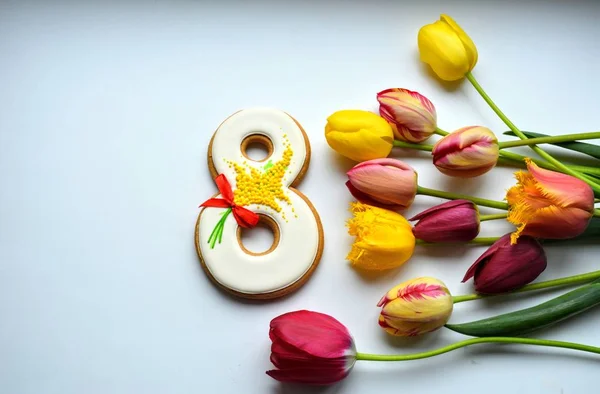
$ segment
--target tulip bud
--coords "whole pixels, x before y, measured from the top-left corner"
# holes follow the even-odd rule
[[[494,243],[485,253],[480,256],[468,270],[462,282],[464,282],[473,277],[476,291],[483,294],[498,294],[513,291],[535,280],[545,269],[547,264],[545,252],[539,242],[534,238],[527,236],[521,236],[516,244],[511,244],[510,234],[506,234]]]
[[[446,15],[441,15],[440,20],[422,27],[418,34],[418,46],[421,60],[425,63],[429,64],[436,75],[441,79],[447,81],[452,81],[464,78],[466,73],[471,71],[476,65],[478,58],[477,48],[471,39],[457,23],[450,17]]]
[[[413,221],[418,220],[418,222],[413,228],[413,233],[416,238],[428,242],[465,242],[473,239],[479,234],[479,213],[477,207],[473,202],[466,200],[453,200],[433,207],[422,212],[408,220]]]
[[[588,184],[572,176],[540,168],[534,163],[526,159],[528,172],[519,171],[515,174],[518,181],[517,185],[510,188],[506,196],[507,201],[510,207],[507,220],[519,227],[512,237],[512,242],[516,242],[521,234],[528,235],[538,238],[555,239],[566,239],[575,237],[583,233],[588,226],[594,210],[594,192]]]
[[[434,105],[424,96],[416,92],[405,89],[394,88],[381,91],[376,95],[380,105],[379,113],[392,127],[395,136],[398,140],[414,143],[419,143],[427,139],[435,132],[437,125],[437,117]]]
[[[305,310],[301,310],[280,315],[271,321],[269,336],[272,342],[271,351],[271,361],[277,369],[265,372],[277,381],[322,385],[332,384],[341,380],[349,374],[356,360],[356,348],[352,337],[345,326],[329,315]]]
[[[359,162],[374,159],[387,157],[391,151],[393,144],[393,132],[390,125],[381,117],[373,113],[359,110],[344,110],[333,113],[327,120],[325,128],[325,137],[330,147],[342,155],[355,161]]]
[[[410,259],[414,251],[415,241],[410,224],[403,216],[395,212],[359,203],[352,203],[351,208],[354,217],[347,222],[349,235],[357,236],[347,257],[354,267],[365,270],[385,270],[398,267]]]
[[[433,162],[440,172],[450,176],[461,177],[473,177],[481,175],[489,171],[496,165],[499,155],[499,147],[497,139],[493,132],[487,128],[479,126],[471,126],[462,128],[445,136],[434,145],[432,152],[433,158]]]
[[[377,159],[364,162],[357,165],[347,172],[349,180],[346,185],[351,193],[357,200],[371,205],[380,206],[391,209],[401,209],[409,207],[414,200],[417,190],[417,174],[413,168],[399,160],[393,159]]]
[[[382,307],[379,319],[379,325],[388,333],[397,336],[415,336],[434,331],[442,327],[450,318],[453,308],[453,299],[445,284],[437,279],[429,277],[421,277],[404,282],[391,289],[379,302],[377,306]]]

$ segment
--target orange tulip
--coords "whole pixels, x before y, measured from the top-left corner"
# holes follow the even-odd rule
[[[515,244],[520,235],[528,235],[533,237],[551,239],[565,239],[575,237],[584,232],[592,216],[594,209],[594,193],[588,184],[574,177],[560,173],[540,168],[534,163],[526,159],[528,172],[520,171],[515,174],[518,184],[508,190],[506,197],[510,207],[507,220],[518,227],[517,231],[512,234],[510,243]]]

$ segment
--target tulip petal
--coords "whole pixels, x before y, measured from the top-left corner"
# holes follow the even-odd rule
[[[499,154],[499,148],[497,139],[493,132],[487,128],[479,126],[469,126],[455,131],[439,140],[434,146],[432,150],[434,165],[443,173],[452,176],[469,177],[478,176],[490,170],[496,165]]]
[[[349,179],[355,188],[368,195],[373,199],[381,203],[390,205],[395,204],[407,207],[411,205],[416,195],[417,184],[416,173],[413,171],[408,171],[399,169],[395,166],[391,166],[381,165],[370,160],[367,164],[357,165],[348,172]]]
[[[357,237],[346,258],[357,268],[372,270],[384,270],[398,267],[409,259],[414,251],[415,239],[410,225],[406,219],[397,213],[387,210],[359,203],[351,204],[351,210],[354,217],[347,222],[349,234]]]
[[[494,294],[503,293],[515,290],[533,281],[545,270],[547,265],[545,253],[538,241],[531,237],[524,236],[519,239],[518,244],[508,244],[507,240],[501,250],[487,264],[483,264],[478,267],[475,277],[475,288],[477,292],[487,294]]]
[[[440,78],[447,81],[452,81],[464,78],[465,74],[470,70],[470,66],[472,61],[467,54],[464,44],[452,28],[448,24],[441,21],[436,21],[435,23],[423,26],[418,33],[418,44],[421,60],[429,65]]]
[[[463,283],[465,282],[474,276],[477,269],[479,265],[483,263],[491,256],[503,245],[511,238],[511,234],[506,234],[501,237],[484,252],[470,267],[467,271],[461,282]]]
[[[470,69],[474,68],[478,60],[478,52],[476,46],[472,40],[464,31],[449,15],[442,14],[440,18],[443,22],[447,23],[457,35],[463,44],[468,58],[469,59]]]
[[[522,233],[540,238],[557,239],[566,239],[574,237],[584,232],[588,225],[594,208],[594,197],[592,189],[584,182],[571,176],[539,168],[536,164],[527,159],[529,173],[521,171],[516,173],[517,184],[508,190],[506,198],[510,206],[507,220],[518,227],[511,237],[514,244]]]
[[[328,117],[325,129],[325,136],[328,143],[331,147],[339,153],[355,161],[362,161],[385,157],[389,154],[393,146],[393,131],[387,121],[379,116],[371,112],[358,110],[342,110],[335,113]]]
[[[474,207],[474,203],[470,201],[462,199],[456,199],[458,200],[453,200],[437,205],[426,210],[414,216],[407,220],[412,221],[420,220],[424,217],[428,215],[436,212],[445,210],[461,206],[470,207]]]
[[[563,207],[574,207],[591,212],[594,208],[594,193],[590,186],[585,182],[572,176],[541,168],[534,163],[530,159],[526,159],[528,170],[535,180],[540,193],[549,199],[556,205]]]
[[[303,368],[297,368],[282,370],[272,370],[266,371],[267,375],[278,381],[283,382],[298,383],[320,385],[326,385],[338,382],[346,377],[349,371],[345,373],[332,374],[330,370],[317,367],[307,367]]]
[[[389,122],[394,131],[394,134],[399,140],[417,143],[424,141],[432,135],[436,128],[437,124],[437,118],[434,105],[425,97],[416,92],[405,89],[393,88],[382,91],[377,94],[377,99],[380,104],[380,115]]]
[[[385,209],[394,210],[398,210],[407,208],[404,206],[399,204],[395,204],[391,203],[392,204],[383,203],[379,201],[373,199],[368,195],[359,190],[352,185],[351,181],[347,181],[345,184],[348,189],[353,197],[360,202],[366,204],[374,206]]]
[[[272,320],[270,325],[273,336],[293,347],[301,350],[313,356],[326,358],[333,357],[339,357],[344,355],[344,349],[348,349],[352,347],[352,341],[347,328],[338,321],[332,317],[324,314],[308,311],[297,311],[282,315]]]
[[[520,234],[547,239],[567,239],[575,237],[583,233],[589,224],[593,213],[576,208],[562,208],[555,206],[550,206],[537,210],[535,215],[524,224],[520,230]]]

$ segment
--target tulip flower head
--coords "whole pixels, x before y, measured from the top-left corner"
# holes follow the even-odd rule
[[[371,112],[358,110],[344,110],[333,113],[327,120],[325,128],[325,136],[329,146],[342,155],[352,160],[359,162],[374,159],[387,157],[391,151],[393,144],[393,132],[391,126],[381,117]]]
[[[377,95],[377,99],[380,104],[379,113],[392,127],[395,136],[398,140],[414,143],[419,143],[426,140],[435,132],[437,125],[437,117],[434,105],[424,96],[416,92],[407,89],[394,88],[381,91]]]
[[[395,212],[360,203],[352,203],[351,208],[354,217],[347,222],[349,235],[357,236],[347,257],[354,267],[366,270],[385,270],[398,267],[411,258],[415,247],[415,239],[410,224],[403,216]]]
[[[515,290],[535,280],[545,269],[547,264],[545,252],[539,242],[534,238],[527,236],[521,236],[516,244],[511,244],[511,234],[506,234],[494,243],[487,251],[482,254],[468,270],[462,281],[463,283],[473,277],[476,291],[483,294],[499,294]]]
[[[269,336],[272,342],[271,349],[271,361],[277,369],[265,372],[277,381],[322,385],[332,384],[341,380],[349,374],[356,360],[356,348],[352,337],[345,326],[329,315],[305,310],[300,310],[281,315],[273,319],[270,324]]]
[[[397,336],[415,336],[434,331],[444,326],[451,316],[453,308],[452,296],[444,283],[434,278],[428,277],[421,277],[404,282],[391,289],[379,302],[377,306],[382,307],[379,319],[379,325],[388,333]]]
[[[461,177],[475,177],[483,174],[489,171],[496,165],[499,155],[499,147],[497,139],[494,133],[487,128],[479,126],[471,126],[462,128],[445,136],[434,145],[432,152],[433,158],[433,162],[440,172],[450,176]]]
[[[458,199],[441,204],[428,209],[408,220],[413,221],[418,220],[418,222],[413,228],[413,233],[416,238],[428,242],[466,242],[472,240],[478,235],[480,226],[479,213],[475,204],[471,201]]]
[[[452,81],[461,79],[476,66],[478,58],[478,54],[476,46],[471,39],[457,23],[452,18],[447,15],[441,15],[440,20],[422,27],[418,34],[418,44],[421,60],[430,66],[436,75],[441,79],[447,81]]]
[[[510,188],[507,193],[506,198],[510,208],[507,220],[519,227],[511,238],[514,244],[521,235],[528,235],[539,238],[556,239],[566,239],[578,236],[585,231],[593,214],[594,208],[594,192],[588,184],[572,176],[540,168],[534,163],[527,159],[528,172],[520,171],[515,174],[518,184]]]
[[[417,190],[417,174],[413,168],[399,160],[393,159],[375,159],[358,164],[347,173],[349,180],[346,185],[353,196],[358,200],[365,203],[392,209],[401,209],[409,207],[414,200]]]

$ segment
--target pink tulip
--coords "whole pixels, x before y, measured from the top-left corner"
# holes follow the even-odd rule
[[[464,200],[453,200],[433,207],[422,212],[410,219],[410,221],[419,220],[412,230],[416,238],[428,242],[465,242],[473,239],[479,234],[479,214],[475,204],[470,201]]]
[[[521,234],[539,238],[556,239],[566,239],[576,237],[585,231],[591,219],[594,209],[594,193],[588,184],[572,176],[540,168],[533,162],[527,160],[528,172],[520,171],[515,174],[519,184],[510,188],[507,193],[506,198],[510,206],[508,221],[519,227],[512,237],[514,243]]]
[[[534,238],[527,236],[521,236],[516,244],[511,244],[511,234],[506,234],[494,243],[485,253],[480,256],[468,270],[462,281],[464,282],[473,277],[476,291],[485,294],[498,294],[515,290],[535,280],[545,269],[547,264],[545,252],[539,242]]]
[[[406,208],[411,205],[415,197],[417,190],[417,174],[413,168],[399,160],[386,158],[384,159],[376,159],[363,162],[355,166],[347,173],[349,180],[346,184],[349,190],[356,199],[364,203],[390,209],[401,209]]]
[[[437,119],[435,107],[427,98],[417,92],[406,89],[394,88],[381,91],[376,95],[380,105],[379,113],[392,127],[395,136],[398,140],[414,143],[418,143],[427,139],[435,132],[437,125]]]
[[[277,381],[322,385],[332,384],[341,380],[349,374],[356,360],[356,351],[354,342],[347,328],[334,318],[325,314],[304,310],[300,310],[280,315],[271,321],[269,335],[272,342],[271,351],[271,361],[277,369],[265,372]]]
[[[433,162],[440,172],[450,176],[461,177],[475,177],[483,174],[489,171],[496,165],[499,155],[499,147],[497,139],[493,132],[485,127],[477,126],[471,126],[462,128],[445,136],[434,145],[432,152],[433,158]]]

